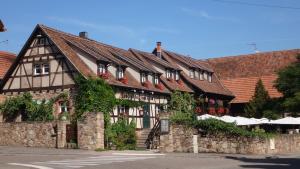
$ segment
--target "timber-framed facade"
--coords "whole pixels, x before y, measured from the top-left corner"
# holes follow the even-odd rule
[[[145,105],[135,108],[117,106],[111,114],[111,121],[116,122],[120,116],[127,115],[130,121],[133,120],[137,123],[137,129],[145,129],[152,128],[158,120],[164,105],[167,104],[171,93],[176,90],[193,94],[198,99],[204,99],[207,105],[198,107],[198,113],[225,113],[224,111],[219,112],[214,108],[215,111],[211,111],[209,107],[209,101],[226,103],[234,98],[231,92],[221,85],[218,79],[206,63],[199,62],[188,57],[171,52],[162,50],[159,42],[153,52],[149,53],[133,49],[125,50],[89,39],[84,32],[77,36],[70,34],[42,25],[37,25],[33,32],[22,49],[15,61],[6,74],[1,85],[1,93],[7,95],[16,95],[26,92],[31,92],[35,99],[46,99],[65,91],[73,95],[76,88],[74,78],[78,73],[86,77],[98,77],[103,78],[106,82],[114,87],[117,98],[143,102]],[[56,116],[66,108],[57,107]],[[67,111],[72,112],[73,108],[70,102]]]

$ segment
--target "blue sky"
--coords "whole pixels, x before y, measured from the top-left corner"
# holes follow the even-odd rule
[[[134,48],[151,52],[155,46],[155,41],[161,41],[163,48],[202,59],[206,58],[253,53],[253,47],[247,44],[256,43],[259,51],[267,51],[300,48],[300,9],[271,8],[219,2],[214,0],[151,0],[111,0],[107,1],[101,0],[79,0],[75,1],[67,0],[51,0],[47,1],[35,0],[1,0],[1,13],[0,17],[9,31],[0,34],[0,41],[9,41],[0,43],[0,50],[3,50],[18,53],[38,22],[39,23],[65,31],[73,34],[77,34],[81,31],[87,31],[90,38],[125,49]],[[241,2],[247,2],[283,6],[300,7],[300,1],[296,0],[235,0]]]

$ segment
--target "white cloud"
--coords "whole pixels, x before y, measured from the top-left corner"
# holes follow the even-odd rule
[[[203,10],[197,10],[189,8],[183,7],[179,9],[182,10],[180,11],[187,15],[195,17],[202,18],[209,20],[219,20],[224,21],[237,22],[238,20],[234,18],[226,17],[222,17],[214,16],[210,15],[207,11]]]
[[[69,24],[83,27],[96,30],[102,32],[114,33],[121,34],[129,36],[135,36],[135,31],[132,29],[125,26],[120,25],[102,24],[98,24],[89,22],[85,22],[77,19],[71,18],[50,17],[48,17],[48,18],[48,19],[53,21],[58,22],[65,24]]]
[[[178,34],[179,32],[178,30],[170,28],[156,27],[152,27],[132,28],[126,26],[120,25],[102,24],[87,22],[72,18],[65,18],[57,17],[49,16],[51,17],[47,17],[47,19],[52,21],[57,22],[64,24],[74,25],[91,29],[94,29],[101,32],[112,33],[120,34],[132,37],[143,36],[146,34],[153,33],[159,33],[174,34]]]

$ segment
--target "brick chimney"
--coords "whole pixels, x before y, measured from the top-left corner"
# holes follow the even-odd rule
[[[88,32],[82,31],[84,32],[79,32],[79,37],[84,38],[86,38],[87,40],[88,36]]]
[[[161,58],[162,51],[161,46],[161,42],[156,42],[156,56],[160,58]]]

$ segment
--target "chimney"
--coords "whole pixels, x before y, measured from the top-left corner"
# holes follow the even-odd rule
[[[156,45],[156,57],[157,55],[160,59],[161,57],[162,51],[161,46],[161,42],[157,42]]]
[[[84,38],[88,38],[88,32],[82,31],[84,32],[79,32],[79,37]]]

